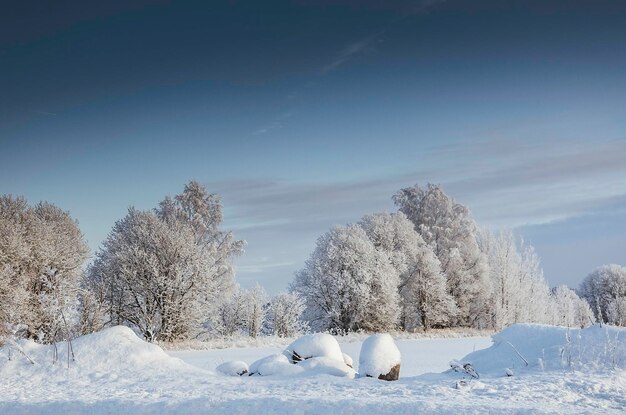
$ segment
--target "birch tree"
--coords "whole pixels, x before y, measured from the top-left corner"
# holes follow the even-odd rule
[[[399,283],[397,288],[401,301],[401,327],[408,331],[419,327],[427,329],[433,326],[447,326],[456,314],[456,306],[453,299],[447,292],[447,283],[432,249],[414,229],[412,222],[402,213],[398,212],[393,214],[385,213],[374,214],[366,216],[358,223],[364,230],[376,249],[388,256],[392,265],[399,275]]]
[[[318,239],[316,247],[302,270],[297,273],[290,289],[305,299],[306,307],[305,316],[314,329],[348,331],[361,329],[374,331],[390,329],[397,324],[400,310],[398,303],[397,287],[399,282],[399,275],[390,262],[388,256],[376,249],[363,229],[359,225],[336,226]]]
[[[489,325],[489,302],[492,290],[486,257],[480,250],[476,238],[477,227],[466,207],[457,203],[438,186],[430,184],[425,188],[415,186],[401,189],[392,197],[398,207],[412,222],[416,230],[433,250],[440,263],[447,280],[449,292],[453,296],[459,311],[455,320],[457,325],[481,327]]]
[[[219,230],[222,219],[222,207],[217,196],[209,193],[197,182],[191,181],[182,193],[174,198],[165,198],[154,211],[140,211],[130,207],[127,215],[116,223],[90,269],[90,285],[103,293],[98,296],[104,299],[111,324],[128,324],[138,328],[148,341],[172,341],[186,339],[197,334],[205,321],[215,314],[225,295],[229,295],[235,287],[232,258],[243,250],[243,241],[234,240],[232,233]]]

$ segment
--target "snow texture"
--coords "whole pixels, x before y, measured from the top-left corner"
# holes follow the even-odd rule
[[[354,367],[354,363],[352,357],[345,353],[342,353],[343,357],[343,360],[345,364],[351,367]]]
[[[20,342],[37,363],[33,365],[16,352],[7,360],[7,347],[0,349],[0,414],[95,415],[126,413],[134,415],[161,414],[302,414],[341,413],[346,415],[372,413],[399,415],[421,413],[427,414],[486,413],[543,414],[567,413],[572,414],[622,414],[626,403],[626,373],[622,356],[626,330],[603,326],[580,333],[584,347],[580,352],[590,351],[584,367],[574,365],[572,369],[558,365],[555,370],[542,369],[536,364],[531,370],[522,370],[516,352],[511,348],[496,347],[499,341],[508,340],[528,359],[537,354],[535,342],[546,348],[551,344],[565,346],[567,329],[541,326],[515,326],[495,337],[494,347],[480,351],[491,344],[490,338],[434,339],[397,340],[397,345],[402,354],[403,377],[395,382],[383,382],[369,378],[353,379],[315,374],[313,368],[306,372],[301,365],[314,366],[321,358],[290,365],[284,355],[273,360],[302,372],[291,376],[225,376],[214,373],[217,364],[233,360],[251,362],[264,356],[282,353],[282,346],[237,348],[213,350],[165,352],[156,346],[143,342],[127,328],[117,327],[77,339],[73,342],[76,359],[67,369],[67,343],[58,343],[59,361],[52,365],[53,347]],[[449,361],[455,358],[463,362],[471,361],[484,375],[477,381],[464,374],[447,371]],[[360,342],[344,343],[339,337],[341,348],[352,356],[359,357]],[[502,370],[515,361],[514,377],[507,377]],[[493,357],[503,361],[490,369],[484,365]],[[545,367],[551,368],[551,358],[545,357]],[[616,359],[616,369],[612,368],[612,356]],[[556,358],[560,354],[545,354]]]
[[[290,362],[294,363],[301,360],[305,360],[314,357],[326,357],[340,362],[344,362],[343,354],[337,341],[332,335],[324,333],[317,333],[306,335],[299,338],[289,345],[283,353],[288,358]]]
[[[564,327],[533,324],[516,324],[493,336],[494,344],[489,348],[469,354],[463,361],[470,363],[480,375],[503,376],[509,371],[516,373],[526,372],[571,369],[589,371],[626,368],[626,329],[609,326],[595,325],[585,329],[575,329]]]
[[[369,376],[377,378],[381,375],[386,375],[395,366],[401,362],[401,354],[392,337],[388,334],[376,334],[369,337],[363,342],[359,358],[359,374],[362,376]]]
[[[291,375],[300,373],[304,370],[301,367],[291,364],[285,355],[281,354],[275,354],[259,359],[250,365],[250,375],[272,376],[273,375]]]
[[[248,373],[249,371],[248,365],[242,361],[228,361],[216,367],[216,371],[225,375],[230,376],[241,376]]]
[[[298,363],[297,366],[301,367],[305,372],[306,375],[317,375],[321,374],[326,375],[342,377],[346,377],[351,379],[355,377],[356,372],[344,362],[334,359],[326,357],[313,357]]]

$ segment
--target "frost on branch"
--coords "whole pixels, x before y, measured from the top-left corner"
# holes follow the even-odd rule
[[[147,340],[173,341],[187,339],[199,333],[208,317],[216,314],[219,305],[234,289],[234,275],[231,261],[234,256],[242,252],[244,243],[234,239],[232,233],[220,230],[222,215],[221,203],[216,195],[208,193],[199,183],[192,181],[185,188],[183,193],[173,198],[166,198],[154,211],[140,211],[130,207],[127,215],[116,223],[90,269],[90,286],[104,302],[111,324],[128,324],[138,329]]]

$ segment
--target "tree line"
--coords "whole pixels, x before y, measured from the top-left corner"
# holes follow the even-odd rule
[[[193,180],[177,196],[164,198],[155,209],[142,211],[132,208],[115,224],[90,264],[85,268],[89,252],[77,222],[68,213],[46,201],[30,207],[24,197],[0,196],[0,337],[26,337],[47,343],[119,324],[131,326],[148,341],[177,341],[208,336],[242,334],[291,336],[309,330],[343,332],[357,330],[376,331],[397,329],[409,331],[439,327],[501,328],[517,322],[535,322],[573,326],[586,326],[596,319],[614,324],[626,325],[626,268],[614,265],[597,268],[585,279],[578,292],[564,286],[550,289],[544,279],[539,259],[532,247],[507,232],[494,233],[479,228],[466,207],[456,202],[437,185],[403,188],[393,196],[398,212],[368,214],[355,224],[334,227],[320,237],[314,250],[285,292],[270,298],[260,286],[245,291],[236,284],[233,259],[243,253],[245,242],[236,239],[231,231],[222,230],[223,214],[221,199]]]
[[[381,331],[396,328],[412,331],[418,328],[447,327],[502,328],[514,323],[530,322],[584,327],[594,321],[594,316],[586,300],[579,297],[576,292],[564,286],[550,289],[544,279],[539,259],[532,247],[522,241],[517,243],[511,231],[495,233],[478,228],[466,207],[456,202],[437,185],[417,186],[402,189],[392,196],[399,212],[368,215],[355,224],[335,227],[319,238],[315,249],[291,285],[291,289],[306,299],[305,315],[315,330],[364,330]]]

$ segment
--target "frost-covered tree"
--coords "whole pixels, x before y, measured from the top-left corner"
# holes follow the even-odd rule
[[[608,304],[606,310],[607,318],[607,322],[614,325],[626,326],[626,297],[620,297],[611,300]]]
[[[399,281],[398,272],[391,264],[387,255],[376,249],[363,229],[359,225],[336,226],[318,239],[316,247],[302,270],[297,273],[290,289],[305,298],[306,308],[305,316],[315,330],[327,329],[345,331],[364,329],[373,331],[390,329],[397,324],[400,310],[397,289]]]
[[[374,214],[365,216],[359,223],[376,248],[387,256],[401,278],[397,288],[401,298],[401,327],[408,331],[418,327],[429,328],[433,326],[446,326],[456,314],[456,306],[453,299],[447,292],[447,283],[432,249],[415,230],[411,221],[402,213],[398,212],[393,214],[385,213]]]
[[[182,193],[174,198],[167,198],[153,211],[139,211],[131,207],[127,215],[115,224],[89,271],[89,283],[97,297],[104,299],[111,324],[128,324],[137,328],[148,341],[172,341],[186,339],[196,334],[204,322],[217,312],[220,303],[234,288],[234,274],[231,259],[242,251],[244,242],[233,239],[232,233],[221,231],[222,209],[218,196],[208,193],[198,182],[192,181],[187,185]]]
[[[266,319],[268,302],[267,295],[264,289],[258,285],[248,290],[237,287],[230,297],[221,303],[216,314],[212,320],[213,326],[216,332],[225,336],[231,336],[237,334],[245,334],[255,338],[260,335],[264,327]]]
[[[574,290],[573,290],[564,285],[553,288],[552,292],[554,318],[552,324],[570,327],[577,327],[584,328],[594,322],[593,314],[586,300],[579,297]]]
[[[579,288],[579,294],[588,301],[597,319],[604,322],[623,325],[623,321],[626,320],[626,308],[622,306],[626,297],[626,267],[614,264],[599,267],[595,269],[584,279]]]
[[[533,246],[527,243],[522,239],[520,242],[520,257],[521,257],[519,281],[520,292],[516,297],[517,303],[516,310],[515,322],[533,322],[546,324],[550,324],[550,315],[549,311],[551,299],[549,286],[545,281],[540,259]]]
[[[81,268],[87,257],[88,249],[76,222],[68,213],[49,203],[42,202],[32,207],[28,206],[26,199],[0,195],[0,330],[6,333],[22,335],[45,342],[55,341],[61,331],[67,336],[77,317],[77,299],[82,277]]]
[[[307,323],[303,320],[302,316],[305,309],[305,300],[300,296],[293,293],[282,293],[272,297],[267,315],[267,327],[269,333],[282,337],[292,337],[306,332],[309,328]]]
[[[392,197],[395,203],[414,225],[415,229],[432,249],[439,260],[448,283],[448,288],[455,301],[459,311],[455,322],[459,325],[481,327],[488,325],[488,312],[491,295],[491,285],[486,257],[479,248],[476,237],[477,227],[467,208],[457,203],[438,186],[430,184],[425,188],[415,186],[401,189]]]
[[[491,311],[491,317],[495,328],[500,329],[511,324],[524,322],[547,323],[551,322],[552,306],[549,286],[544,280],[539,258],[532,247],[521,239],[519,244],[515,242],[515,238],[511,231],[505,231],[494,234],[483,230],[479,237],[480,249],[487,255],[492,286]]]
[[[263,328],[267,312],[267,301],[268,303],[267,292],[258,284],[250,290],[246,291],[245,296],[246,308],[245,323],[248,335],[255,338],[260,335]]]
[[[237,288],[234,292],[219,305],[218,309],[213,318],[213,325],[216,332],[221,335],[226,336],[232,336],[236,334],[242,334],[247,328],[248,309],[247,302],[247,296],[244,290]]]
[[[501,329],[515,322],[517,314],[516,308],[520,303],[516,297],[519,293],[520,283],[519,277],[521,270],[521,259],[512,232],[502,232],[495,234],[488,232],[482,232],[479,239],[482,251],[486,253],[488,260],[492,285],[491,316],[494,328]]]

